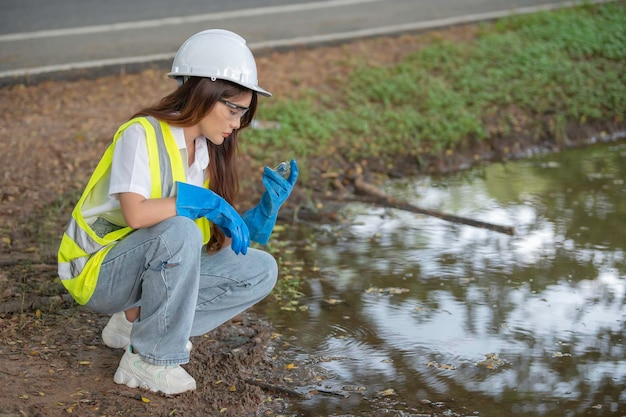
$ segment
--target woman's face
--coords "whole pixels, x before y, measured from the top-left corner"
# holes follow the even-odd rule
[[[227,137],[231,135],[232,131],[240,127],[242,117],[250,106],[252,98],[252,93],[248,91],[227,100],[221,99],[215,103],[213,108],[200,122],[198,126],[201,134],[216,145],[221,145]]]

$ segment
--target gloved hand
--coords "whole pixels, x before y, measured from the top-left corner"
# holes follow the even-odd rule
[[[258,205],[244,213],[242,216],[250,231],[251,240],[264,244],[268,241],[276,222],[279,210],[290,194],[296,182],[298,175],[298,167],[295,160],[290,160],[290,174],[288,178],[283,178],[280,174],[266,166],[263,174],[262,181],[266,189]]]
[[[231,247],[236,254],[241,253],[245,255],[250,244],[250,234],[247,226],[241,217],[233,207],[225,200],[220,196],[210,190],[185,183],[177,182],[178,193],[176,199],[176,210],[178,215],[190,218],[195,220],[201,217],[205,217],[219,227],[227,237],[232,238],[232,242]]]

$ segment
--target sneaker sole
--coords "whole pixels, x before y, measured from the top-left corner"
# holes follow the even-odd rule
[[[168,395],[174,395],[179,394],[197,389],[195,383],[191,386],[177,390],[173,390],[165,391],[161,389],[156,388],[145,382],[139,381],[135,376],[130,374],[123,370],[118,368],[114,376],[114,382],[121,385],[125,385],[131,388],[140,388],[149,390],[153,392],[161,392]]]

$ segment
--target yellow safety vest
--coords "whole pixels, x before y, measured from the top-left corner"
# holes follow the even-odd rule
[[[77,302],[82,305],[86,304],[92,296],[96,286],[101,264],[109,250],[118,242],[135,229],[125,226],[118,226],[102,218],[86,218],[83,214],[86,203],[92,207],[105,203],[108,199],[108,187],[114,147],[117,140],[128,126],[139,122],[145,129],[152,186],[150,198],[168,197],[177,181],[185,182],[186,178],[180,151],[167,123],[148,117],[140,117],[131,120],[120,127],[97,166],[73,211],[71,219],[63,236],[58,253],[58,274],[64,286]],[[203,235],[203,242],[208,243],[210,236],[210,223],[205,217],[195,220]],[[204,185],[208,187],[208,179]]]

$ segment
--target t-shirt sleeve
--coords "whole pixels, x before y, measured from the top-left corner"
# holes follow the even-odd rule
[[[151,181],[145,131],[141,125],[138,123],[129,126],[121,135],[116,142],[113,154],[109,188],[109,196],[113,198],[117,198],[117,194],[125,192],[133,192],[149,198],[151,193]]]

